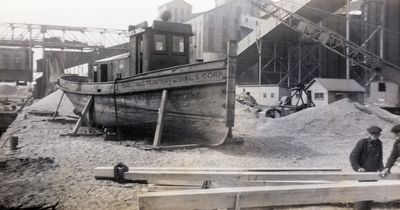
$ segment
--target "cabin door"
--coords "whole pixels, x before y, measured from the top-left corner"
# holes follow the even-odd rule
[[[107,82],[108,80],[108,65],[106,64],[101,64],[100,67],[100,82]]]
[[[138,36],[137,39],[137,52],[136,56],[137,56],[136,60],[137,62],[136,74],[140,74],[143,73],[143,38],[142,36]]]

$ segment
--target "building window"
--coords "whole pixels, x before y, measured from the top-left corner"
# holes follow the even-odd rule
[[[3,60],[4,68],[9,68],[9,55],[8,54],[4,54],[3,56]]]
[[[267,93],[263,93],[263,98],[267,98]]]
[[[166,35],[159,34],[155,34],[157,35],[154,35],[154,40],[155,46],[154,44],[155,50],[156,51],[166,51]]]
[[[381,92],[386,92],[386,84],[383,82],[379,82],[378,85],[378,91]]]
[[[21,56],[17,54],[15,58],[15,68],[18,69],[22,69],[22,61]]]
[[[271,98],[274,98],[274,93],[272,93],[270,94]]]
[[[173,52],[184,53],[184,37],[178,36],[173,36]]]
[[[317,100],[323,100],[324,98],[324,93],[314,93],[314,99]]]

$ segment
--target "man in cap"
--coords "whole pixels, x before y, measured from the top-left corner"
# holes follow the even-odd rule
[[[394,133],[395,137],[395,141],[390,155],[387,161],[385,168],[382,170],[381,175],[383,177],[385,177],[390,171],[397,159],[399,158],[400,154],[400,124],[398,124],[393,127],[392,126],[391,132]]]
[[[382,143],[379,138],[380,134],[382,130],[379,126],[372,126],[367,129],[370,137],[359,140],[355,147],[352,151],[350,155],[350,162],[352,167],[354,171],[359,172],[375,172],[383,170],[382,147]],[[373,201],[363,201],[354,203],[354,209],[359,210],[368,210],[372,209]]]

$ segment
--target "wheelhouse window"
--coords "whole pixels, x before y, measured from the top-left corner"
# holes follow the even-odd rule
[[[162,52],[166,51],[166,35],[159,34],[155,34],[154,37],[154,43],[155,51],[164,51]]]
[[[314,93],[314,99],[317,100],[323,100],[324,98],[324,93]]]
[[[184,37],[180,36],[174,36],[172,37],[173,39],[173,52],[182,53],[184,53]]]

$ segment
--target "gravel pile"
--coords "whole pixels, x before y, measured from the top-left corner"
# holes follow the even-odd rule
[[[60,100],[63,92],[61,90],[57,90],[49,95],[35,102],[31,105],[25,108],[26,111],[34,111],[32,110],[39,111],[47,112],[51,111],[55,111]],[[63,99],[58,111],[60,115],[74,115],[73,113],[73,109],[74,109],[73,105],[70,101],[66,95],[64,95]]]
[[[324,135],[336,135],[353,136],[365,133],[365,129],[372,125],[377,125],[383,128],[384,135],[390,135],[390,130],[393,125],[400,123],[400,116],[394,115],[378,107],[361,105],[348,99],[343,99],[325,106],[309,108],[299,112],[280,118],[275,119],[269,118],[250,119],[242,118],[237,118],[236,123],[238,132],[244,132],[250,129],[254,131],[254,135],[259,136],[268,135],[301,134]]]

